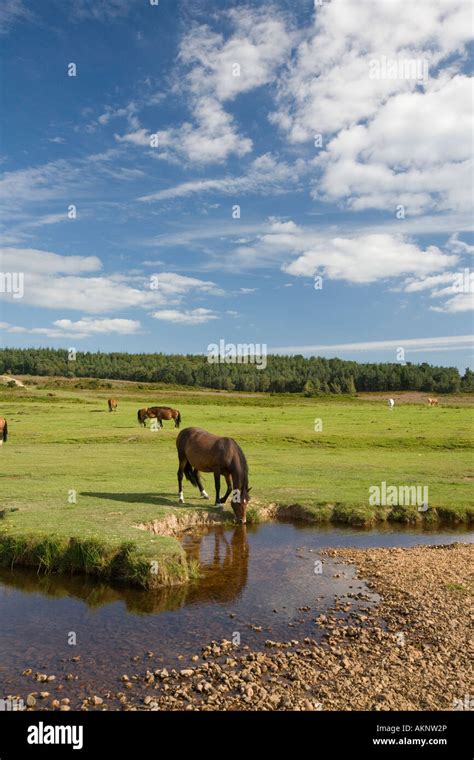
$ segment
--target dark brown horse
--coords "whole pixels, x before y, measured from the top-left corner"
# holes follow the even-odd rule
[[[223,505],[232,491],[232,507],[237,521],[246,524],[246,511],[249,498],[248,473],[248,466],[244,453],[236,442],[231,438],[218,436],[201,429],[193,427],[184,429],[177,437],[176,442],[179,461],[178,476],[179,502],[184,504],[184,496],[182,488],[183,473],[193,486],[198,487],[203,499],[209,498],[203,486],[199,472],[213,472],[214,476],[216,496],[215,506]],[[222,499],[220,497],[220,478],[221,474],[226,479],[227,489]]]
[[[143,408],[138,410],[137,414],[137,418],[139,423],[146,427],[146,419],[150,416],[152,416],[148,414],[148,410],[147,408]]]
[[[0,444],[1,444],[7,441],[8,435],[8,426],[6,418],[0,417]]]
[[[148,414],[147,415],[148,417],[157,419],[161,428],[163,427],[162,420],[169,420],[173,419],[175,422],[175,428],[179,428],[181,421],[181,416],[179,410],[173,409],[169,407],[162,406],[160,407],[151,407],[147,409]]]
[[[116,400],[114,399],[108,399],[108,404],[109,412],[116,411],[117,409],[118,404]]]

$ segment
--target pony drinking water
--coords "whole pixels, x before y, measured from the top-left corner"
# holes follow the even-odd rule
[[[184,496],[182,488],[183,474],[195,487],[199,488],[202,498],[210,498],[204,489],[199,472],[214,472],[214,477],[216,496],[215,502],[216,506],[223,505],[232,491],[232,507],[237,521],[242,524],[246,524],[246,510],[249,499],[248,466],[244,453],[238,444],[231,438],[218,436],[199,428],[193,427],[184,429],[177,437],[176,442],[179,461],[178,476],[179,502],[184,504]],[[224,496],[220,499],[220,478],[222,474],[225,478],[227,486]]]

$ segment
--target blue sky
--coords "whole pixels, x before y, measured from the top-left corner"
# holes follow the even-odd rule
[[[472,104],[469,50],[472,5],[466,0],[386,0],[356,0],[251,2],[160,0],[156,7],[147,0],[44,0],[40,3],[4,0],[0,9],[1,62],[0,211],[1,272],[0,315],[3,345],[73,347],[80,350],[202,352],[213,342],[265,343],[272,350],[374,361],[397,361],[403,348],[405,360],[472,367]],[[23,291],[13,292],[4,275],[23,274]]]

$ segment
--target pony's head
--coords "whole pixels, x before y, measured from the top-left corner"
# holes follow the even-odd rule
[[[250,490],[246,482],[242,487],[242,489],[234,489],[232,496],[231,502],[235,517],[237,522],[241,524],[246,524],[246,513],[248,504],[250,500],[249,492]]]

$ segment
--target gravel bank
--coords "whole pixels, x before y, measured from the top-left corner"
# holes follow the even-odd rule
[[[341,562],[341,573],[345,563],[355,563],[359,577],[366,579],[371,590],[380,595],[380,603],[352,612],[350,595],[339,598],[328,614],[315,618],[315,625],[324,632],[323,644],[310,638],[280,642],[267,640],[263,651],[250,651],[244,647],[237,648],[227,641],[211,644],[182,665],[180,670],[153,668],[153,656],[131,658],[131,673],[119,675],[117,692],[94,695],[72,709],[177,710],[449,710],[474,708],[473,649],[469,639],[469,626],[473,611],[474,545],[454,544],[449,546],[422,546],[406,549],[326,550],[325,555]],[[71,709],[70,705],[42,703],[41,708]]]

